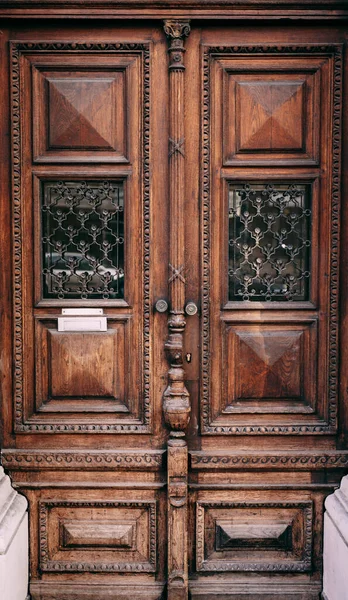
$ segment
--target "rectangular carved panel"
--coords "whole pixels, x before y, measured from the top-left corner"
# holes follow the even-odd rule
[[[275,328],[257,327],[255,331],[252,327],[235,331],[236,341],[236,354],[234,358],[237,394],[237,399],[260,398],[277,398],[282,397],[301,398],[301,385],[303,378],[302,352],[303,348],[303,331],[279,330]],[[238,355],[238,369],[236,362]]]
[[[255,549],[278,549],[286,551],[292,550],[292,522],[288,520],[280,520],[276,522],[263,522],[257,519],[251,519],[246,522],[235,523],[229,520],[216,520],[216,533],[215,548],[216,552],[224,552],[225,550],[246,548]]]
[[[319,156],[320,120],[320,109],[321,77],[326,77],[326,65],[315,57],[309,57],[305,60],[301,57],[280,56],[276,58],[270,57],[260,57],[255,61],[237,60],[231,57],[221,57],[219,63],[223,71],[223,149],[225,165],[233,165],[242,162],[254,163],[267,162],[274,160],[296,164],[304,163],[317,164]]]
[[[312,502],[253,502],[206,501],[197,503],[197,543],[196,558],[198,571],[216,572],[235,571],[280,571],[304,572],[311,570],[312,540]]]
[[[40,520],[40,568],[46,572],[136,572],[148,573],[156,571],[156,501],[60,501],[41,501],[39,506]]]
[[[139,366],[135,361],[129,361],[129,346],[132,334],[132,324],[130,319],[108,319],[108,328],[106,332],[81,332],[77,331],[61,332],[57,330],[57,320],[37,318],[36,323],[36,354],[37,372],[35,406],[31,408],[30,418],[34,421],[46,422],[53,417],[62,425],[78,418],[80,425],[91,422],[92,414],[104,413],[104,418],[115,421],[127,419],[128,423],[138,422],[140,414],[139,389],[136,378],[136,373]]]
[[[202,101],[202,175],[201,179],[202,285],[201,425],[204,435],[273,435],[334,434],[337,429],[338,401],[338,276],[340,185],[340,123],[342,100],[342,47],[338,44],[281,45],[277,44],[211,45],[208,36],[203,44]]]
[[[221,413],[223,419],[228,419],[227,414],[231,415],[249,414],[248,420],[261,423],[260,414],[274,415],[266,418],[275,422],[281,414],[290,416],[285,418],[298,419],[301,413],[304,420],[321,417],[316,404],[316,390],[317,367],[316,356],[317,330],[316,321],[289,325],[284,323],[274,324],[270,323],[254,324],[225,324],[222,329],[225,338],[226,352],[222,365],[222,379],[225,375],[225,389],[224,408]]]
[[[122,522],[115,521],[99,522],[62,520],[60,523],[60,544],[61,548],[76,547],[109,547],[135,550],[136,546],[136,521]]]
[[[70,76],[71,74],[52,73],[47,78],[49,103],[48,108],[48,149],[60,148],[73,149],[107,149],[117,151],[123,150],[124,140],[123,124],[124,118],[124,74],[116,72],[108,77],[99,77],[92,73],[82,74],[78,77]],[[120,122],[116,123],[116,114]]]
[[[50,329],[48,333],[49,343],[50,365],[50,394],[51,398],[64,397],[109,397],[118,398],[117,390],[121,383],[116,381],[116,364],[124,362],[122,338],[122,331],[113,330],[103,333],[82,333],[76,332],[62,333]],[[117,339],[120,335],[121,339]]]
[[[69,50],[70,45],[61,43],[60,54],[49,53],[44,57],[36,55],[31,58],[32,70],[32,85],[34,98],[32,120],[34,161],[39,163],[56,162],[95,162],[99,161],[125,163],[129,161],[132,150],[130,144],[139,127],[139,92],[141,85],[139,78],[142,46],[134,44],[132,50],[113,55],[103,54],[90,56],[66,54],[63,50]]]
[[[103,432],[141,433],[151,431],[153,413],[151,403],[152,380],[151,371],[152,314],[150,308],[150,159],[149,155],[150,109],[150,42],[132,43],[133,33],[130,42],[105,43],[91,42],[11,42],[13,165],[13,223],[14,239],[13,274],[15,368],[14,429],[19,433]],[[86,352],[83,358],[76,337],[64,338],[47,331],[56,329],[56,320],[63,307],[88,307],[97,305],[111,311],[108,320],[109,330],[103,338],[80,338]],[[96,366],[91,359],[93,352],[97,357],[100,344],[99,362]],[[93,163],[88,168],[74,163]],[[55,357],[61,366],[56,371]],[[107,163],[125,163],[110,167]]]
[[[271,151],[278,150],[294,150],[301,151],[303,143],[303,106],[305,81],[287,80],[267,81],[266,78],[260,80],[236,82],[236,87],[238,114],[238,131],[239,137],[237,147],[238,151],[263,150]]]

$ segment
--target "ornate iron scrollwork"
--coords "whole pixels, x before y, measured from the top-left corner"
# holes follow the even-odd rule
[[[41,208],[42,234],[43,286],[44,297],[63,299],[75,298],[86,299],[109,299],[122,298],[124,290],[124,198],[122,182],[112,181],[47,181],[43,183]]]
[[[303,184],[247,184],[229,184],[229,301],[305,301],[309,299],[311,229],[310,186]]]

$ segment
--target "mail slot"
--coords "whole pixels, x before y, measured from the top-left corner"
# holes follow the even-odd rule
[[[103,309],[91,309],[77,308],[75,309],[62,309],[62,316],[58,317],[58,331],[62,332],[66,331],[89,331],[91,332],[96,331],[100,332],[103,331],[107,331],[107,317],[103,315]]]

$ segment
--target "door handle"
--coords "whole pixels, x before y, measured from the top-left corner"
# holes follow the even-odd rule
[[[197,304],[192,301],[189,302],[188,301],[185,307],[185,312],[188,316],[192,316],[196,314],[197,314],[198,310]]]
[[[160,313],[164,313],[168,311],[169,306],[167,301],[164,299],[159,299],[155,304],[155,310]]]

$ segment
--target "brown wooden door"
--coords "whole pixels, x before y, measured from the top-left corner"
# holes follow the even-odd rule
[[[33,599],[141,598],[183,600],[187,598],[318,599],[321,590],[323,501],[338,482],[348,461],[343,440],[344,410],[338,422],[338,306],[341,104],[343,32],[326,28],[224,23],[204,26],[181,19],[143,23],[55,27],[45,22],[32,32],[22,26],[4,32],[3,51],[10,58],[1,80],[11,93],[11,118],[2,115],[5,134],[9,123],[12,140],[12,251],[4,253],[5,271],[13,273],[13,283],[2,301],[8,315],[13,301],[13,322],[4,320],[4,344],[7,366],[14,360],[13,379],[9,368],[3,381],[4,407],[3,463],[30,504],[30,591]],[[8,200],[4,210],[3,249],[10,248]]]

